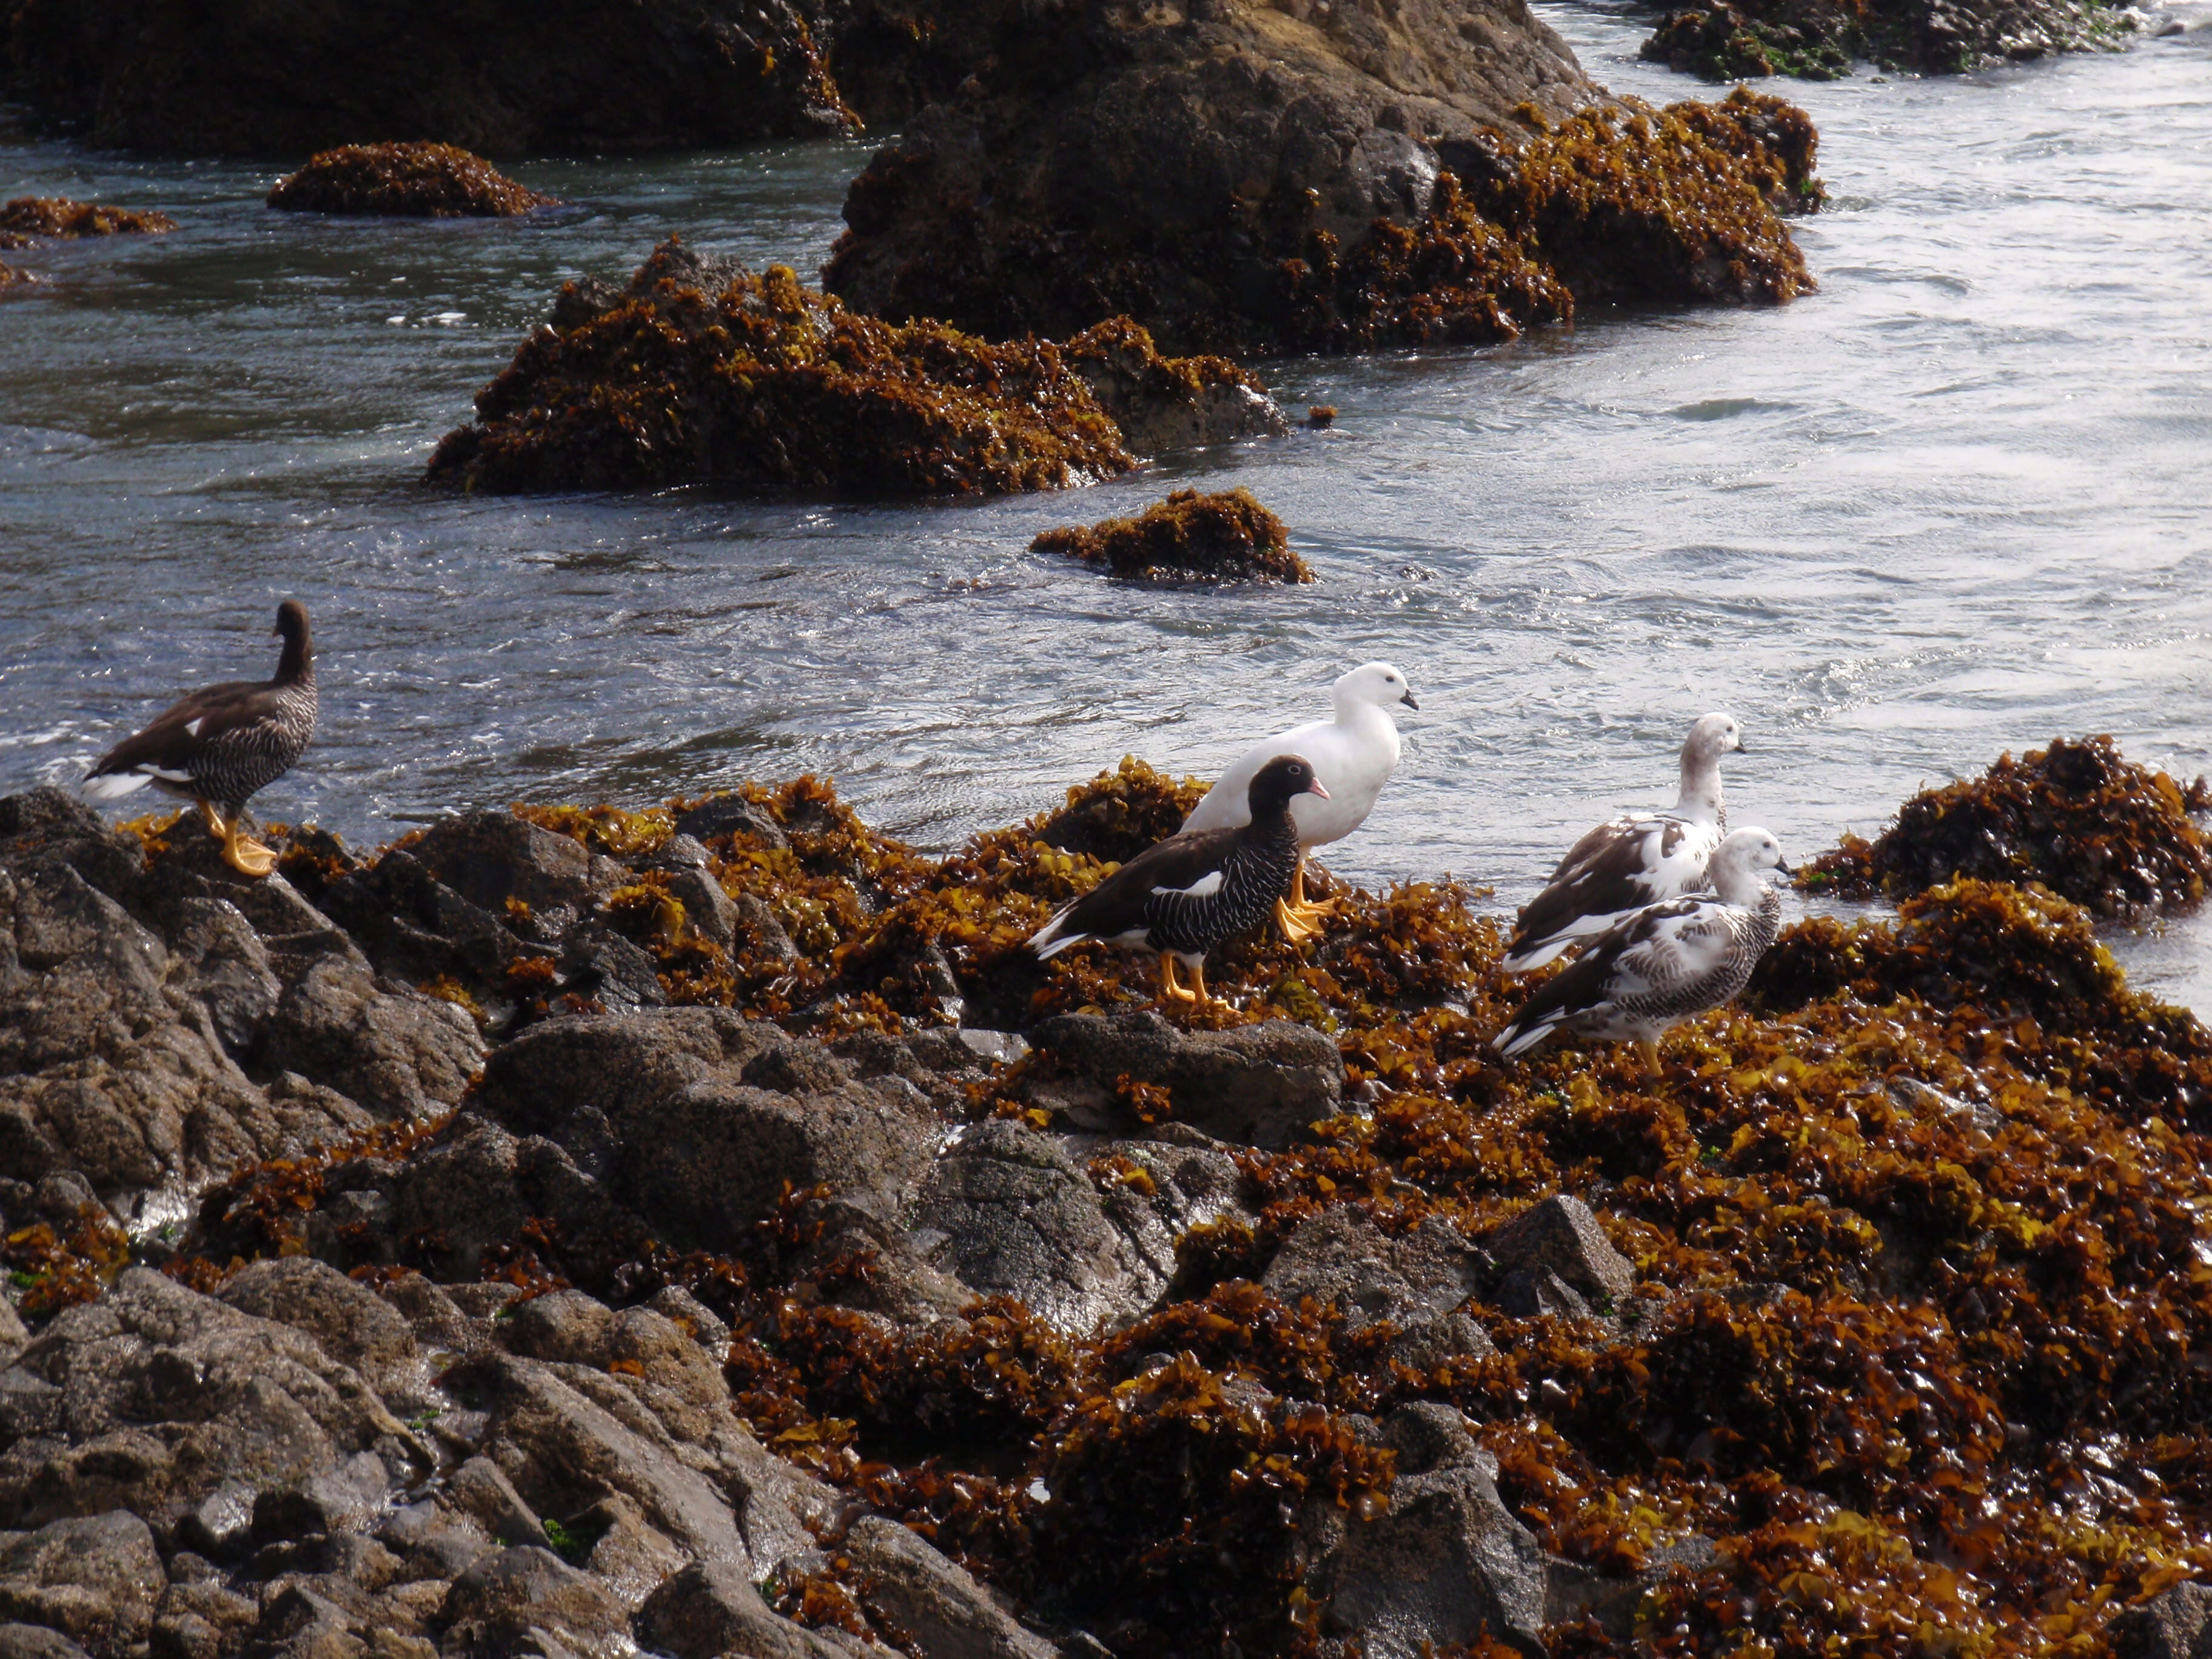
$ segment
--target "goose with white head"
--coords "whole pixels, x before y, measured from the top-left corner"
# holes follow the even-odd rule
[[[1503,964],[1505,972],[1520,974],[1541,967],[1576,945],[1601,934],[1640,908],[1706,888],[1708,862],[1726,833],[1727,821],[1720,772],[1722,756],[1745,751],[1739,722],[1729,714],[1706,713],[1693,724],[1680,751],[1678,799],[1664,812],[1625,815],[1592,829],[1580,838],[1560,861],[1544,889],[1521,910]]]
[[[211,834],[222,842],[224,860],[246,876],[265,877],[276,867],[276,853],[243,831],[246,803],[252,796],[289,771],[313,739],[319,708],[308,614],[301,602],[288,599],[279,608],[273,635],[284,643],[276,675],[266,682],[228,682],[191,691],[141,731],[113,747],[94,765],[82,788],[94,800],[118,799],[149,785],[198,804]]]
[[[1331,799],[1311,763],[1298,754],[1278,755],[1260,767],[1247,787],[1247,822],[1237,827],[1176,834],[1139,854],[1057,915],[1028,942],[1039,958],[1046,960],[1074,945],[1093,939],[1127,950],[1158,952],[1161,994],[1167,998],[1199,1003],[1209,1000],[1203,972],[1205,954],[1233,934],[1263,922],[1289,888],[1300,856],[1299,835],[1290,809],[1297,800]],[[1177,982],[1176,963],[1189,968],[1194,983],[1188,990]]]
[[[1285,935],[1296,942],[1314,933],[1314,921],[1334,906],[1307,900],[1304,883],[1304,858],[1310,848],[1340,840],[1364,823],[1401,757],[1400,737],[1389,708],[1397,706],[1419,708],[1404,674],[1392,664],[1376,661],[1348,671],[1333,684],[1333,718],[1305,723],[1250,748],[1222,777],[1191,811],[1178,834],[1187,836],[1236,827],[1249,821],[1247,792],[1255,775],[1273,757],[1292,752],[1308,757],[1328,794],[1301,796],[1291,804],[1299,840],[1298,857],[1289,890],[1275,910]]]
[[[1728,835],[1709,861],[1714,896],[1676,898],[1638,909],[1594,939],[1568,968],[1540,988],[1492,1042],[1503,1057],[1513,1058],[1562,1031],[1586,1037],[1638,1042],[1654,1075],[1659,1069],[1658,1042],[1674,1025],[1734,1000],[1779,930],[1780,896],[1759,874],[1768,868],[1790,873],[1777,839],[1765,829],[1747,827]]]

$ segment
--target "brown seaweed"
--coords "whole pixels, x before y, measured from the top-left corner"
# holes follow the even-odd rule
[[[469,151],[447,143],[410,143],[347,145],[320,152],[273,188],[267,199],[269,207],[283,210],[341,215],[428,217],[517,216],[556,200],[516,183]]]
[[[1304,584],[1314,580],[1310,568],[1289,548],[1286,528],[1248,490],[1242,489],[1208,494],[1192,489],[1176,490],[1135,517],[1115,518],[1088,527],[1064,527],[1041,532],[1031,543],[1032,551],[1055,552],[1107,566],[1116,577],[1158,582],[1257,579]]]

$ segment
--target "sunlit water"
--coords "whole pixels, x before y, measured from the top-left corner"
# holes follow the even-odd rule
[[[1755,751],[1729,774],[1735,819],[1772,827],[1794,854],[1875,830],[1906,794],[2056,735],[2111,731],[2130,754],[2188,775],[2212,766],[2212,29],[2136,48],[1962,79],[1783,87],[1816,116],[1832,208],[1796,228],[1822,291],[1784,310],[1603,317],[1510,348],[1266,367],[1285,405],[1337,404],[1337,429],[1212,453],[1083,493],[942,507],[732,503],[690,495],[463,501],[417,486],[427,454],[573,273],[621,277],[666,233],[753,261],[817,265],[866,145],[817,145],[641,161],[524,163],[512,171],[573,204],[515,224],[331,222],[265,210],[268,167],[141,161],[47,144],[0,147],[0,195],[60,193],[167,210],[184,227],[172,237],[50,246],[9,258],[50,279],[0,303],[0,789],[76,778],[95,753],[187,684],[267,670],[275,599],[304,596],[319,632],[325,722],[310,757],[256,805],[373,841],[447,808],[523,798],[652,799],[737,781],[827,770],[875,822],[931,847],[1030,812],[1125,751],[1202,775],[1270,729],[1319,710],[1339,669],[1374,656],[1401,662],[1420,693],[1397,781],[1331,866],[1364,881],[1451,871],[1518,902],[1586,822],[1671,794],[1672,753],[1696,712],[1732,708]],[[1316,586],[1168,593],[1121,586],[1026,549],[1042,527],[1136,509],[1183,479],[1248,485],[1287,520]],[[1662,100],[1698,88],[1633,61],[1638,27],[1590,9],[1548,9],[1598,79]],[[2141,983],[2212,1009],[2212,923],[2114,939]]]

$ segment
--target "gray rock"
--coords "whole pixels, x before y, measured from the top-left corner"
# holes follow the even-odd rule
[[[580,911],[595,905],[614,886],[617,878],[595,860],[581,842],[503,811],[481,810],[445,819],[433,825],[407,850],[442,884],[487,913],[502,915],[510,898],[537,910],[564,905]]]
[[[10,1361],[29,1340],[29,1334],[11,1303],[0,1297],[0,1365]],[[0,1226],[6,1225],[4,1220],[0,1220]]]
[[[502,1469],[488,1458],[478,1456],[468,1459],[448,1480],[446,1496],[453,1508],[475,1522],[487,1537],[503,1547],[544,1543],[546,1536],[542,1520],[521,1498]]]
[[[539,1515],[571,1516],[617,1492],[635,1502],[647,1522],[698,1560],[728,1562],[743,1572],[766,1571],[782,1560],[809,1553],[813,1546],[771,1473],[754,1464],[758,1489],[745,1485],[747,1452],[770,1457],[729,1415],[687,1444],[618,1381],[578,1364],[555,1365],[505,1354],[468,1364],[459,1382],[483,1393],[493,1416],[486,1448],[531,1509]]]
[[[1699,1534],[1664,1542],[1653,1549],[1644,1570],[1625,1577],[1607,1577],[1587,1564],[1556,1557],[1547,1559],[1547,1622],[1571,1623],[1589,1620],[1617,1640],[1634,1636],[1638,1612],[1648,1593],[1662,1583],[1677,1567],[1699,1572],[1714,1565],[1719,1556],[1712,1540]]]
[[[1492,1295],[1499,1310],[1513,1317],[1524,1318],[1551,1315],[1583,1318],[1591,1317],[1594,1310],[1584,1297],[1549,1266],[1522,1267],[1505,1275]]]
[[[1004,1294],[1020,1299],[1036,1315],[1063,1331],[1081,1334],[1137,1316],[1158,1297],[1173,1271],[1171,1239],[1165,1262],[1148,1255],[1127,1230],[1116,1224],[1107,1201],[1066,1140],[1007,1119],[976,1125],[930,1170],[908,1208],[913,1243],[927,1261],[981,1295]]]
[[[1488,1260],[1442,1217],[1430,1216],[1407,1234],[1386,1234],[1363,1210],[1340,1204],[1303,1222],[1285,1240],[1261,1281],[1271,1292],[1292,1306],[1308,1297],[1322,1306],[1336,1305],[1355,1331],[1385,1319],[1407,1328],[1449,1314],[1479,1290],[1488,1271]]]
[[[11,1443],[19,1439],[49,1433],[60,1425],[63,1391],[17,1365],[0,1372],[0,1442]]]
[[[2143,1605],[2124,1610],[2111,1621],[2106,1632],[2113,1659],[2206,1659],[2212,1652],[2212,1585],[2191,1582],[2176,1584]]]
[[[787,847],[787,837],[768,812],[737,793],[724,793],[708,797],[678,817],[674,825],[678,835],[705,841],[719,836],[733,834],[772,849]]]
[[[1079,1126],[1143,1133],[1112,1110],[1111,1086],[1120,1076],[1169,1090],[1175,1121],[1223,1140],[1279,1150],[1303,1137],[1310,1123],[1336,1115],[1343,1099],[1344,1066],[1334,1042],[1322,1032],[1289,1022],[1273,1021],[1224,1033],[1183,1033],[1148,1009],[1110,1016],[1068,1013],[1046,1021],[1031,1034],[1038,1051],[1051,1057],[1057,1075],[1031,1085],[1040,1102],[1073,1111]]]
[[[179,901],[168,932],[172,982],[204,1004],[214,1030],[234,1058],[251,1055],[264,1024],[276,1006],[283,989],[266,947],[241,909],[225,898],[192,897]]]
[[[1372,1522],[1353,1522],[1319,1575],[1329,1599],[1324,1627],[1335,1633],[1359,1635],[1372,1659],[1420,1659],[1425,1650],[1471,1641],[1484,1631],[1540,1659],[1539,1635],[1546,1616],[1546,1557],[1533,1535],[1504,1508],[1489,1476],[1472,1463],[1459,1462],[1396,1481],[1389,1513]]]
[[[700,1562],[685,1568],[660,1586],[641,1607],[635,1622],[638,1638],[643,1644],[680,1659],[726,1659],[726,1656],[745,1656],[745,1659],[832,1659],[845,1649],[774,1613],[749,1578],[726,1563]]]
[[[684,908],[686,921],[696,933],[727,951],[736,945],[738,935],[738,918],[736,906],[714,877],[704,868],[682,867],[671,872],[665,890]],[[689,837],[678,837],[679,842],[689,841]],[[697,848],[703,859],[705,848]]]
[[[559,963],[566,984],[573,992],[591,997],[609,1012],[620,1015],[665,1006],[666,999],[654,957],[644,949],[598,920],[582,921],[567,932]]]
[[[715,1358],[720,1358],[727,1350],[732,1334],[727,1323],[681,1286],[669,1285],[658,1291],[649,1305],[678,1327]]]
[[[167,1579],[151,1534],[143,1519],[117,1510],[105,1514],[57,1520],[0,1548],[0,1620],[42,1625],[60,1632],[99,1659],[121,1655],[146,1637]]]
[[[1387,1352],[1391,1360],[1428,1373],[1455,1362],[1485,1358],[1498,1352],[1487,1333],[1467,1313],[1456,1310],[1411,1322],[1393,1339]]]
[[[777,1201],[786,1182],[802,1190],[823,1182],[842,1194],[898,1193],[928,1161],[939,1131],[934,1119],[857,1085],[829,1051],[725,1010],[677,1009],[618,1019],[593,1017],[545,1022],[495,1053],[487,1066],[480,1100],[510,1127],[603,1156],[602,1174],[613,1196],[646,1218],[659,1237],[719,1250],[736,1248]]]
[[[269,1066],[295,1070],[336,1089],[383,1117],[422,1117],[459,1101],[482,1063],[484,1046],[471,1018],[454,1004],[413,991],[386,991],[364,965],[331,956],[317,962],[288,989],[263,1030],[260,1058]]]
[[[879,1516],[867,1516],[854,1524],[840,1548],[866,1580],[866,1601],[915,1638],[923,1659],[1054,1659],[1055,1647],[1015,1622],[969,1574],[942,1555],[907,1527]]]
[[[447,1649],[491,1659],[506,1659],[540,1630],[579,1654],[614,1656],[623,1650],[629,1631],[626,1610],[590,1575],[570,1566],[543,1546],[517,1546],[483,1559],[455,1580],[444,1601],[439,1620],[447,1629]]]
[[[58,1632],[44,1626],[15,1622],[0,1623],[0,1659],[90,1659],[82,1648]]]
[[[1586,1203],[1572,1195],[1560,1194],[1547,1198],[1489,1235],[1483,1243],[1502,1271],[1550,1269],[1564,1283],[1602,1309],[1627,1297],[1635,1279],[1632,1265],[1613,1248]]]
[[[418,1238],[427,1245],[441,1277],[462,1279],[476,1272],[488,1247],[509,1242],[532,1218],[549,1218],[568,1243],[580,1249],[633,1246],[647,1234],[643,1223],[612,1200],[601,1183],[580,1170],[563,1148],[540,1136],[516,1137],[471,1112],[459,1116],[443,1144],[417,1153],[398,1171],[389,1195],[386,1239]],[[462,1305],[486,1292],[459,1284],[447,1285],[448,1298]]]
[[[262,1491],[254,1500],[252,1527],[252,1539],[264,1542],[300,1539],[366,1528],[381,1514],[390,1490],[389,1476],[381,1461],[371,1453],[362,1451],[334,1468],[322,1471],[290,1487]]]
[[[1400,1478],[1427,1473],[1438,1468],[1467,1465],[1480,1467],[1494,1480],[1496,1462],[1479,1449],[1462,1414],[1455,1408],[1437,1402],[1419,1401],[1402,1406],[1391,1412],[1380,1426],[1381,1442],[1398,1453],[1395,1469]]]
[[[0,1526],[36,1526],[54,1518],[123,1507],[149,1519],[179,1516],[232,1481],[258,1491],[296,1483],[362,1451],[381,1451],[404,1465],[430,1457],[352,1369],[332,1360],[304,1333],[237,1311],[147,1269],[126,1269],[106,1297],[60,1313],[19,1357],[21,1369],[63,1392],[61,1433],[17,1442],[0,1455]]]
[[[241,1311],[307,1331],[331,1358],[352,1367],[380,1392],[389,1393],[408,1382],[418,1356],[415,1338],[405,1319],[375,1292],[324,1262],[298,1255],[251,1263],[221,1289],[217,1299]]]

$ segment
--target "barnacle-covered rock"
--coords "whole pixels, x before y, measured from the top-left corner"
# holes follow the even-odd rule
[[[1061,553],[1107,566],[1116,576],[1158,582],[1255,577],[1303,584],[1313,580],[1311,570],[1288,546],[1287,532],[1280,520],[1245,489],[1217,493],[1178,489],[1135,517],[1110,519],[1091,527],[1065,527],[1041,532],[1032,542],[1032,550]]]
[[[280,181],[267,198],[270,207],[291,211],[419,217],[516,216],[555,200],[507,179],[476,155],[450,144],[412,143],[346,145],[317,154],[305,167]]]
[[[739,494],[969,495],[1053,488],[1127,471],[1135,465],[1117,428],[1059,347],[1025,340],[996,346],[935,324],[887,325],[804,288],[785,266],[759,275],[707,265],[672,240],[657,252],[620,295],[570,287],[555,316],[477,398],[477,423],[447,434],[430,462],[430,479],[491,492],[636,488],[690,483]]]
[[[1847,897],[1905,896],[1961,877],[1991,882],[2036,882],[2106,916],[2124,916],[2197,906],[2212,880],[2212,840],[2191,817],[2212,810],[2212,791],[2202,778],[2185,787],[2163,773],[2125,760],[2111,738],[2100,736],[2001,758],[1981,775],[1918,794],[1900,807],[1895,823],[1872,843],[1852,838],[1813,863],[1802,881],[1808,889]]]
[[[301,154],[404,137],[455,144],[483,155],[587,154],[720,145],[845,131],[854,123],[826,70],[818,8],[805,0],[647,0],[640,5],[548,9],[523,0],[501,0],[465,15],[422,0],[333,13],[303,0],[277,0],[246,14],[167,0],[27,0],[13,8],[6,44],[12,91],[44,122],[79,131],[94,144],[171,154]]]
[[[1203,356],[1171,359],[1162,356],[1148,332],[1123,316],[1097,324],[1066,342],[1065,355],[1118,425],[1129,448],[1144,456],[1255,437],[1285,435],[1289,423],[1256,376],[1219,356]]]

